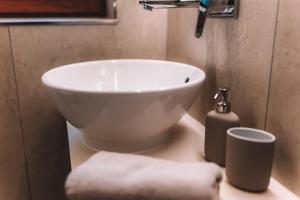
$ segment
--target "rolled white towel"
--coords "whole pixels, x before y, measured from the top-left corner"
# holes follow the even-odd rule
[[[219,184],[222,178],[221,170],[217,165],[210,163],[194,163],[186,164],[152,158],[146,156],[125,154],[116,153],[100,152],[95,155],[83,164],[74,170],[69,176],[66,182],[66,191],[67,197],[71,200],[214,200],[218,199],[219,188]]]

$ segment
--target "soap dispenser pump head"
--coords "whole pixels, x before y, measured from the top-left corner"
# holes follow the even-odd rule
[[[214,99],[214,100],[218,100],[217,101],[216,111],[220,113],[227,113],[231,112],[231,104],[228,100],[228,99],[230,88],[225,88],[221,87],[223,88],[219,88],[217,93],[215,94]]]

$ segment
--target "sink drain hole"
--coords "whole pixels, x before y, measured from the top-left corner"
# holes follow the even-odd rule
[[[185,83],[189,83],[190,79],[188,76],[185,80]]]

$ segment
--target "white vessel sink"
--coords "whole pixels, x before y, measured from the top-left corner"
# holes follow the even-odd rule
[[[45,73],[42,77],[42,82],[46,87],[53,101],[62,115],[75,127],[81,131],[83,142],[89,147],[96,150],[102,150],[122,152],[140,152],[150,150],[159,146],[166,142],[169,137],[168,130],[178,122],[192,104],[205,78],[205,73],[201,70],[195,67],[189,65],[173,62],[150,60],[108,60],[100,61],[86,62],[68,65],[56,68]]]

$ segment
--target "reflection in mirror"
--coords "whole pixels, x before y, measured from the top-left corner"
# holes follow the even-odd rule
[[[0,6],[0,23],[17,24],[34,24],[38,23],[63,24],[115,24],[118,22],[117,17],[117,0],[48,0],[2,0]]]

